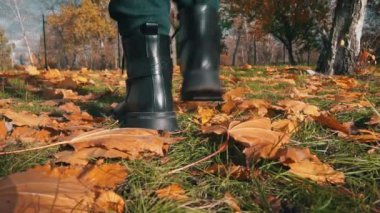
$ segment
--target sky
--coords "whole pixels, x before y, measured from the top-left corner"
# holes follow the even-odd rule
[[[55,0],[0,0],[0,27],[4,30],[9,42],[15,44],[14,55],[20,53],[25,53],[26,49],[23,39],[23,34],[19,23],[16,17],[14,7],[14,2],[16,1],[19,7],[21,16],[25,27],[26,35],[32,49],[37,49],[42,33],[42,14],[49,12]]]

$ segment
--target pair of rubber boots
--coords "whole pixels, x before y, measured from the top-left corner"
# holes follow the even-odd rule
[[[176,116],[173,110],[172,85],[172,75],[173,67],[170,52],[170,46],[171,40],[169,36],[162,35],[158,35],[158,25],[154,23],[147,23],[141,26],[141,35],[136,35],[127,38],[123,38],[123,47],[127,61],[127,72],[128,76],[127,85],[127,95],[124,101],[115,108],[114,115],[127,127],[145,128],[170,131],[174,131],[178,129]],[[180,64],[181,70],[184,80],[182,86],[181,95],[183,101],[217,101],[221,100],[221,88],[219,78],[220,30],[218,24],[218,12],[209,6],[200,4],[189,8],[183,9],[179,15],[181,27],[179,33],[179,44]]]

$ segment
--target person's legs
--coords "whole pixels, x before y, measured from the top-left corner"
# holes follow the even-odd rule
[[[181,92],[182,100],[187,101],[217,101],[222,100],[222,94],[219,77],[220,51],[220,42],[221,34],[218,19],[219,0],[176,0],[179,8],[180,28],[178,39],[179,39],[179,47],[180,65],[184,79]]]
[[[176,2],[178,6],[179,10],[187,7],[194,6],[196,4],[206,4],[216,9],[217,10],[219,10],[220,0],[176,0]]]
[[[111,0],[109,8],[111,17],[117,21],[122,38],[123,47],[127,63],[127,72],[128,76],[127,85],[127,95],[124,101],[115,108],[114,114],[126,127],[143,128],[172,131],[177,129],[176,115],[173,111],[173,101],[171,92],[172,86],[172,62],[170,56],[169,18],[169,0]]]
[[[145,23],[152,22],[159,24],[159,34],[164,35],[169,35],[170,25],[169,17],[170,9],[170,0],[111,0],[109,7],[110,16],[118,22],[120,34],[127,37],[140,32],[139,29],[141,25]]]

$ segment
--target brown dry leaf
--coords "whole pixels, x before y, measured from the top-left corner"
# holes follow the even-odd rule
[[[169,145],[176,142],[176,139],[161,136],[154,130],[131,128],[126,128],[124,129],[98,130],[80,135],[70,141],[70,145],[76,150],[73,152],[65,152],[56,154],[57,161],[82,165],[86,163],[89,160],[95,158],[120,158],[134,160],[149,157],[163,157],[166,152]]]
[[[125,204],[125,203],[122,197],[114,192],[112,191],[104,191],[100,193],[95,202],[95,208],[94,212],[104,212],[104,210],[108,210],[110,212],[124,212]]]
[[[348,112],[355,111],[361,108],[367,107],[371,107],[371,103],[367,101],[361,101],[358,103],[340,103],[332,107],[331,107],[329,111],[333,113],[342,112]]]
[[[63,76],[59,70],[55,69],[51,69],[51,70],[46,71],[42,73],[41,73],[40,77],[45,80],[53,80],[62,79],[63,77]]]
[[[161,199],[166,199],[178,201],[186,201],[188,198],[187,194],[186,196],[186,191],[178,184],[173,184],[161,189],[160,189],[156,191],[157,197]]]
[[[85,182],[79,180],[78,177],[82,174],[90,173],[95,167],[86,168],[74,167],[65,167],[51,168],[48,164],[31,169],[24,172],[13,174],[0,180],[0,208],[6,212],[34,212],[37,208],[39,212],[91,212],[95,208],[102,211],[112,211],[123,212],[124,208],[111,208],[113,203],[109,204],[104,197],[103,193],[109,193],[103,190],[101,186],[92,186]],[[93,176],[93,183],[96,183],[98,178],[102,179],[102,173],[98,176]],[[110,184],[109,187],[112,188],[116,186]],[[102,202],[95,202],[101,198]],[[120,205],[120,199],[118,207],[125,205]]]
[[[249,91],[249,89],[240,87],[230,90],[223,95],[223,98],[225,101],[221,109],[221,111],[227,114],[231,114],[231,112],[235,110],[236,106],[240,103],[241,103],[244,98],[244,97]]]
[[[338,78],[336,77],[331,80],[335,83],[335,84],[343,89],[351,89],[357,87],[359,85],[357,81],[353,78],[347,77],[340,77]]]
[[[7,137],[8,131],[7,125],[6,125],[5,121],[1,120],[0,123],[0,141],[3,140]]]
[[[61,89],[44,89],[43,94],[44,98],[49,99],[58,99],[73,100],[77,100],[81,99],[81,96],[77,95],[79,94],[71,90]]]
[[[295,121],[287,119],[283,119],[281,120],[273,121],[272,125],[272,129],[275,131],[291,134],[295,133],[299,125],[297,121]]]
[[[278,157],[281,163],[282,163],[290,168],[289,172],[301,177],[310,179],[320,184],[330,183],[337,184],[343,184],[345,181],[345,177],[344,173],[335,170],[329,165],[321,162],[316,155],[311,154],[310,150],[307,148],[299,149],[301,148],[287,148],[282,150],[278,153]]]
[[[358,132],[360,134],[354,135],[340,135],[340,136],[349,140],[356,141],[364,143],[375,143],[380,141],[380,133],[373,132],[368,130],[359,129]]]
[[[351,132],[350,128],[342,124],[334,117],[326,112],[322,112],[319,116],[315,117],[314,116],[315,121],[321,124],[322,125],[334,130],[342,132],[346,134],[351,134]]]
[[[3,108],[4,108],[13,102],[13,100],[11,99],[0,99],[0,107]]]
[[[308,91],[304,91],[304,90],[302,91],[298,90],[295,86],[294,88],[293,86],[292,91],[290,95],[291,98],[300,99],[302,99],[307,98],[312,96],[308,94]]]
[[[35,66],[33,66],[29,65],[25,67],[25,71],[29,74],[28,75],[32,76],[36,76],[40,75],[40,73]]]
[[[53,156],[56,158],[56,162],[67,163],[73,165],[87,165],[89,160],[94,159],[100,158],[117,159],[115,158],[129,159],[130,155],[127,153],[114,149],[105,149],[98,147],[92,147],[94,148],[81,149],[83,150],[75,151],[65,151],[57,153]]]
[[[42,116],[37,116],[28,112],[19,112],[17,113],[9,109],[0,109],[0,114],[9,119],[12,120],[12,124],[18,126],[28,126],[33,127],[46,126],[50,124],[52,120],[48,117]]]
[[[229,129],[228,134],[238,142],[245,146],[244,154],[249,158],[254,157],[259,157],[267,159],[272,159],[280,148],[289,141],[289,136],[284,133],[273,131],[271,129],[271,123],[270,119],[266,118],[256,119],[241,123],[238,124]]]
[[[237,87],[239,88],[237,88],[230,90],[223,95],[223,99],[226,100],[228,100],[228,98],[234,99],[237,98],[241,98],[245,96],[248,92],[249,92],[251,91],[247,88]]]
[[[87,186],[95,187],[99,187],[103,189],[113,189],[118,185],[124,182],[127,176],[127,173],[125,167],[119,164],[103,164],[101,165],[91,165],[87,166],[85,170],[78,176],[78,178],[81,182],[85,182]]]
[[[197,113],[198,113],[197,117],[200,121],[201,125],[204,125],[210,121],[213,117],[215,115],[215,111],[213,109],[209,108],[204,108],[200,106],[201,107],[198,107]]]
[[[285,108],[284,109],[288,112],[286,113],[292,114],[296,116],[302,120],[303,116],[301,115],[314,116],[319,116],[320,112],[319,113],[319,108],[316,106],[305,103],[301,101],[289,100],[283,100],[278,102],[278,105]]]
[[[38,130],[31,128],[27,126],[22,126],[20,127],[16,127],[12,132],[11,137],[20,141],[24,143],[46,142],[50,141],[51,139],[51,134],[48,130],[44,129]]]
[[[336,95],[335,95],[333,99],[338,102],[354,102],[363,98],[365,94],[360,92],[353,92],[341,91]]]
[[[224,196],[224,202],[228,204],[229,207],[236,213],[237,213],[241,212],[241,209],[238,203],[238,202],[235,197],[232,196],[231,193],[227,192]]]
[[[80,115],[81,111],[80,107],[71,102],[69,102],[63,105],[59,106],[59,109],[65,112],[70,113],[74,113],[78,114],[79,113]]]
[[[246,167],[234,165],[229,165],[228,167],[224,165],[220,164],[213,164],[205,170],[205,172],[213,174],[222,176],[223,177],[230,177],[237,180],[243,181],[250,180],[252,177],[253,176],[250,170]]]
[[[250,100],[247,100],[242,102],[238,107],[239,109],[244,110],[250,109],[251,110],[255,110],[255,112],[254,113],[258,115],[260,117],[264,117],[268,112],[268,108],[272,107],[270,106],[272,105],[268,102],[264,100],[260,99],[254,99]]]
[[[380,116],[376,115],[375,115],[373,116],[372,116],[370,121],[365,124],[371,125],[375,125],[373,126],[380,125]]]
[[[219,135],[225,134],[228,130],[227,127],[220,125],[216,125],[214,126],[204,126],[200,129],[203,131],[201,132],[205,134],[209,134],[213,133]]]

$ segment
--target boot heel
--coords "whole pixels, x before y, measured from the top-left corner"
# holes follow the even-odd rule
[[[222,92],[220,88],[220,83],[218,73],[217,71],[201,70],[198,70],[190,72],[184,74],[184,80],[181,95],[183,101],[222,101]]]
[[[143,128],[159,130],[173,131],[177,131],[179,129],[178,126],[176,118],[176,114],[173,112],[131,112],[126,114],[124,118],[122,123],[124,127],[128,127]]]

